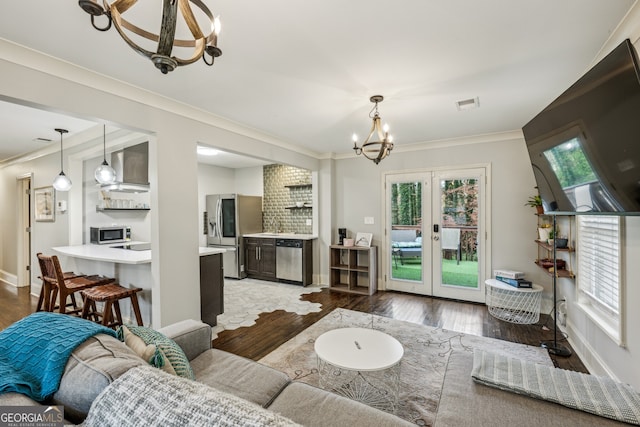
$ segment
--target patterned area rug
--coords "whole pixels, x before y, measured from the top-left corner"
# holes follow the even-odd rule
[[[242,327],[248,327],[254,325],[260,313],[281,310],[295,313],[300,315],[304,315],[321,310],[321,304],[300,300],[300,295],[321,291],[321,287],[309,286],[305,287],[280,283],[263,281],[246,278],[242,280],[225,280],[224,289],[224,314],[217,316],[217,326],[212,328],[214,340],[218,333],[224,330],[232,330]]]
[[[273,367],[288,374],[292,379],[318,386],[317,361],[314,350],[315,339],[323,333],[336,328],[351,327],[372,328],[386,333],[396,338],[403,346],[405,351],[401,366],[399,404],[396,415],[418,425],[429,426],[433,424],[439,401],[445,371],[451,351],[473,352],[474,347],[547,365],[554,366],[545,349],[494,339],[460,333],[344,309],[336,309],[319,321],[260,360],[260,363]]]

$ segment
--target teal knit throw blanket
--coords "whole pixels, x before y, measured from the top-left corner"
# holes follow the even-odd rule
[[[88,338],[100,333],[116,336],[115,331],[87,320],[56,313],[38,312],[24,318],[0,332],[0,393],[13,392],[24,394],[37,401],[45,400],[57,391],[68,359],[73,350]]]

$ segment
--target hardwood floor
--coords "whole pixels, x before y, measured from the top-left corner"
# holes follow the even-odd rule
[[[261,313],[255,326],[229,331],[223,331],[213,342],[214,347],[257,360],[265,356],[282,344],[329,313],[336,308],[343,308],[370,313],[405,321],[488,337],[537,346],[543,341],[553,340],[553,319],[548,315],[541,315],[540,322],[534,325],[516,325],[495,319],[489,314],[485,305],[412,295],[396,292],[379,292],[371,297],[332,292],[326,289],[321,292],[303,295],[301,300],[322,303],[322,312],[308,314],[303,316],[281,310],[270,313]],[[578,356],[574,354],[568,358],[551,356],[556,366],[565,369],[583,372],[588,372]],[[570,348],[569,342],[561,341],[562,345]],[[542,326],[548,326],[549,330],[544,330]],[[562,336],[558,331],[559,343]]]
[[[536,346],[542,341],[553,339],[553,331],[543,329],[544,324],[551,328],[553,322],[549,315],[541,315],[541,321],[535,325],[516,325],[498,320],[490,316],[485,305],[461,302],[394,292],[379,292],[372,296],[363,296],[332,292],[326,289],[321,292],[303,295],[302,300],[319,303],[323,306],[321,312],[302,315],[281,311],[261,314],[255,326],[229,331],[223,331],[213,343],[214,347],[232,352],[257,361],[326,315],[336,308],[343,308],[370,313],[405,321]],[[17,288],[0,282],[0,330],[35,311],[37,298],[30,295],[28,288]],[[582,372],[587,372],[579,357],[574,354],[567,358],[551,356],[555,365],[561,368]],[[560,344],[570,348],[568,342],[564,341]]]

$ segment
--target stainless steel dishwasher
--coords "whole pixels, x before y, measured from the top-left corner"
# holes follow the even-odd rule
[[[279,279],[298,282],[302,282],[303,277],[302,246],[302,241],[298,239],[276,239],[276,278]]]

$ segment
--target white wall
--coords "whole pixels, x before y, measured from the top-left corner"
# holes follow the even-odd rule
[[[13,165],[0,169],[0,251],[2,255],[0,269],[10,275],[16,275],[18,262],[16,249],[19,233],[16,226],[18,222],[17,213],[17,177],[33,172],[32,188],[51,186],[54,178],[60,173],[59,153],[56,153],[30,161]],[[51,254],[51,246],[67,245],[69,225],[67,213],[56,212],[54,222],[38,222],[32,221],[32,234],[31,257],[32,273],[31,282],[39,287],[36,277],[40,274],[36,256],[36,252]],[[67,200],[67,193],[61,192],[56,192],[56,200]]]
[[[264,185],[263,180],[263,169],[261,165],[256,167],[251,167],[235,169],[235,192],[239,194],[257,196],[263,196]]]
[[[83,200],[85,213],[83,231],[83,243],[87,245],[90,241],[89,230],[90,227],[96,227],[118,225],[131,227],[131,237],[133,241],[151,242],[151,218],[150,211],[146,211],[142,210],[138,211],[133,210],[115,211],[99,211],[95,208],[100,202],[102,198],[100,188],[96,183],[94,175],[95,169],[103,162],[103,157],[86,160],[84,163],[84,194]],[[136,203],[146,204],[150,203],[150,193],[130,193],[108,192],[107,195],[113,201],[117,199],[127,199],[132,200]]]

